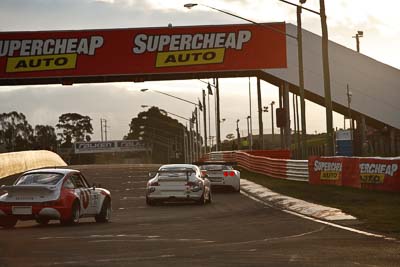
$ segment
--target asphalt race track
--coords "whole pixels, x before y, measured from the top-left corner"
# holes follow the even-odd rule
[[[224,192],[213,192],[213,201],[211,205],[201,206],[189,204],[168,204],[152,207],[146,206],[144,192],[149,168],[129,165],[98,165],[96,166],[79,166],[89,181],[99,183],[111,191],[113,199],[113,219],[111,223],[105,224],[94,223],[94,219],[83,219],[77,227],[62,226],[55,222],[47,226],[39,226],[33,222],[19,222],[14,230],[0,230],[0,266],[186,266],[400,266],[400,243],[354,233],[297,217],[266,206],[238,193]]]

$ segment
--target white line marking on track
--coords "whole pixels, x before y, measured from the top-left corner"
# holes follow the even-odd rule
[[[298,217],[316,222],[330,226],[344,230],[367,236],[371,237],[380,238],[381,238],[388,241],[393,241],[399,243],[400,243],[400,240],[382,235],[372,233],[360,230],[355,229],[350,227],[344,226],[337,224],[317,219],[301,214],[288,210],[284,209],[280,209],[276,207],[249,194],[241,190],[240,193],[249,198],[255,201],[272,208],[281,210],[282,211]]]

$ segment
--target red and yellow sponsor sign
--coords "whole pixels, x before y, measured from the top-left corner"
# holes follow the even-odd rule
[[[340,157],[309,157],[309,182],[312,184],[332,184],[360,188],[398,192],[400,192],[400,159],[396,158],[372,158]]]
[[[393,191],[400,191],[400,159],[370,158],[360,158],[358,165],[358,172],[360,180],[361,186],[363,188],[378,190]]]
[[[332,184],[341,185],[342,183],[343,171],[344,167],[342,158],[336,158],[314,157],[309,157],[309,179],[310,183],[315,184]]]
[[[103,76],[114,77],[130,75],[186,73],[203,72],[256,70],[270,68],[286,68],[286,40],[284,23],[270,23],[264,27],[252,24],[234,25],[182,27],[96,30],[67,31],[25,32],[6,32],[0,33],[0,82],[9,79],[18,83],[18,79],[41,78],[84,77]]]

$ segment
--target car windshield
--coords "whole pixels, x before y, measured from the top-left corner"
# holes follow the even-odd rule
[[[64,175],[59,173],[29,173],[31,174],[26,174],[22,176],[17,180],[15,184],[18,185],[55,185],[62,179]]]
[[[200,168],[201,170],[214,171],[228,170],[232,170],[233,168],[231,166],[223,165],[204,165],[200,166]]]

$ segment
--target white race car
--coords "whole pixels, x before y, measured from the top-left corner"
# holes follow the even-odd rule
[[[10,228],[14,227],[18,220],[35,220],[40,224],[46,224],[51,220],[59,220],[64,224],[77,224],[80,217],[95,217],[96,222],[109,222],[111,215],[111,196],[108,190],[100,188],[94,186],[90,187],[84,176],[78,170],[64,169],[40,169],[26,172],[19,177],[13,185],[9,186],[1,186],[0,190],[7,192],[0,196],[0,227]]]
[[[150,179],[147,184],[146,195],[146,203],[150,206],[162,201],[186,201],[191,200],[203,205],[212,201],[211,188],[210,182],[206,177],[202,175],[200,170],[197,166],[189,164],[172,164],[161,166],[155,174],[150,173],[149,175],[154,178]]]
[[[235,163],[219,161],[213,161],[208,162],[200,162],[196,163],[199,167],[203,174],[203,175],[207,174],[207,176],[211,183],[212,187],[228,187],[232,188],[235,192],[240,192],[240,171],[233,169],[232,165],[236,164]]]

